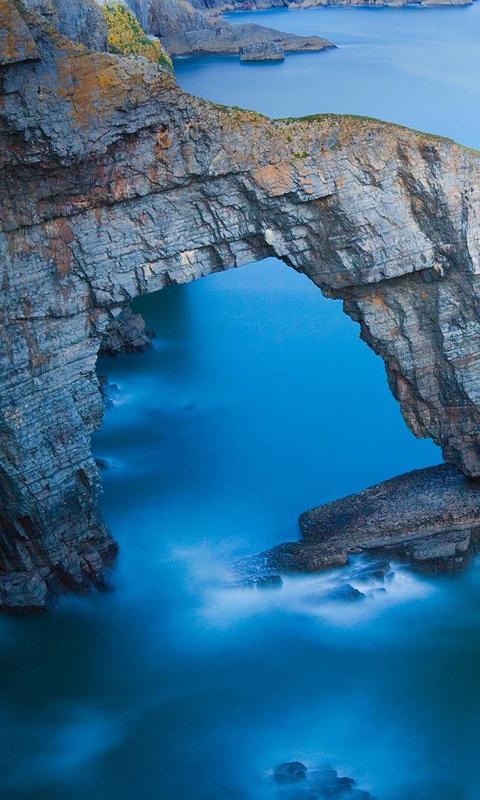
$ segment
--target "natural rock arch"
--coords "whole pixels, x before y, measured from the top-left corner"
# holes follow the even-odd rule
[[[385,361],[389,382],[410,428],[418,436],[431,436],[466,474],[480,476],[479,411],[480,373],[479,270],[480,160],[476,154],[451,142],[372,120],[325,115],[308,121],[271,121],[257,114],[215,106],[180,92],[171,76],[141,60],[93,54],[48,29],[17,2],[0,0],[1,17],[9,23],[8,49],[3,52],[0,139],[1,154],[2,382],[0,401],[0,504],[0,603],[7,607],[43,606],[52,594],[97,581],[116,548],[98,513],[99,476],[90,451],[90,434],[100,425],[103,409],[95,371],[99,339],[112,316],[137,295],[273,255],[310,277],[326,294],[343,298],[346,312],[359,321],[363,337]]]

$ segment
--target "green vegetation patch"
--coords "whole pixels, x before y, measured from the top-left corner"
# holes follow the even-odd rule
[[[107,42],[109,51],[114,54],[125,55],[134,55],[141,56],[171,72],[173,71],[172,61],[158,40],[147,36],[143,30],[135,15],[121,2],[106,2],[101,8],[107,24],[108,34]]]

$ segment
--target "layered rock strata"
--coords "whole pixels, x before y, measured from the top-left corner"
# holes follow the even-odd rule
[[[270,121],[261,115],[217,106],[181,93],[170,74],[144,60],[91,52],[60,35],[17,0],[0,0],[1,35],[0,164],[0,262],[2,287],[0,314],[0,605],[5,608],[42,607],[59,592],[100,583],[116,547],[98,512],[99,474],[91,454],[90,435],[101,423],[103,404],[94,367],[101,338],[111,318],[136,296],[274,255],[307,276],[328,295],[343,298],[346,312],[359,322],[362,336],[385,361],[389,382],[410,428],[418,436],[430,436],[442,446],[446,458],[470,476],[480,476],[479,394],[480,156],[451,142],[372,120],[325,115],[305,120]]]

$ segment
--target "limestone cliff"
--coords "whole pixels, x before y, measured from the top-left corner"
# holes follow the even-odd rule
[[[480,476],[479,393],[480,157],[451,142],[372,120],[324,115],[303,121],[271,121],[260,115],[217,106],[181,93],[170,74],[145,60],[91,52],[61,36],[17,0],[0,0],[1,35],[0,158],[0,261],[2,290],[0,312],[0,599],[4,608],[43,607],[54,594],[100,582],[116,548],[98,513],[99,475],[91,454],[90,435],[102,422],[102,401],[95,369],[101,333],[134,296],[269,256],[277,256],[315,282],[326,294],[344,299],[346,311],[360,322],[363,337],[385,361],[389,382],[410,428],[419,436],[431,436],[442,446],[446,458],[469,475]]]

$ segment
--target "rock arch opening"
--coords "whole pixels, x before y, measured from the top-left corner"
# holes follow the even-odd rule
[[[316,503],[355,491],[382,478],[436,461],[435,449],[414,439],[405,427],[385,384],[383,365],[358,338],[358,329],[343,314],[339,303],[324,298],[310,280],[272,259],[214,275],[184,286],[172,286],[133,302],[133,310],[142,314],[149,329],[157,330],[152,349],[144,354],[101,359],[97,370],[109,377],[114,407],[106,410],[101,431],[94,436],[94,454],[112,466],[101,473],[106,491],[101,504],[116,538],[129,549],[134,538],[144,550],[146,540],[153,555],[176,536],[178,546],[187,539],[217,542],[224,552],[237,541],[252,553],[297,535],[297,515]],[[118,497],[122,497],[122,509],[119,514]]]
[[[471,477],[480,476],[480,319],[478,311],[480,260],[480,161],[477,154],[448,141],[372,120],[324,115],[305,120],[272,121],[258,114],[217,106],[181,93],[171,76],[144,62],[90,52],[56,34],[17,4],[2,0],[6,18],[21,29],[23,47],[2,62],[1,191],[2,344],[1,437],[2,504],[0,597],[3,607],[41,607],[52,594],[101,580],[102,565],[116,548],[98,513],[99,478],[89,443],[102,418],[102,402],[95,373],[98,343],[111,317],[138,295],[274,255],[309,277],[326,294],[343,300],[346,312],[360,323],[362,336],[384,360],[391,388],[407,423],[417,436],[430,436],[442,447],[445,458]]]

